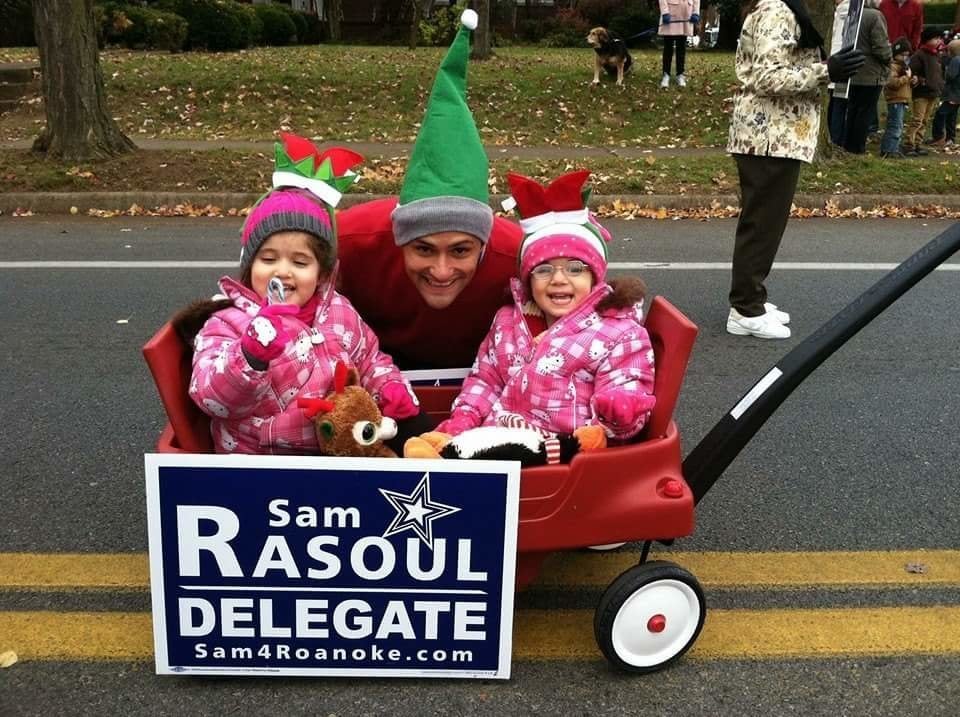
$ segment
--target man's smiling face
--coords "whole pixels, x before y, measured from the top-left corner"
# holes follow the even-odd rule
[[[443,309],[449,306],[470,282],[477,271],[482,249],[481,242],[475,237],[464,232],[451,231],[437,233],[418,238],[402,247],[405,270],[428,306],[435,309]]]

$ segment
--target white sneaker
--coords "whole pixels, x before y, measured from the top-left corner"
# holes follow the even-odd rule
[[[679,74],[676,78],[677,85],[680,87],[687,87],[687,82],[684,74]]]
[[[661,80],[660,84],[660,88],[665,89],[669,87],[670,81],[670,75],[665,73],[664,73]]]
[[[742,315],[735,309],[731,307],[726,326],[727,332],[734,335],[745,336],[752,336],[765,339],[785,339],[791,336],[791,330],[782,324],[771,312],[755,317],[746,317]]]
[[[778,309],[776,305],[768,302],[764,304],[765,312],[768,314],[772,314],[782,325],[788,325],[791,319],[789,313]]]

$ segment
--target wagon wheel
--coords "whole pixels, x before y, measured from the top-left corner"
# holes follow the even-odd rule
[[[606,590],[596,610],[594,623],[595,635],[599,648],[610,663],[619,669],[636,673],[654,672],[670,664],[686,652],[699,635],[706,615],[706,607],[702,589],[693,575],[677,565],[666,561],[652,561],[631,568],[620,575]]]

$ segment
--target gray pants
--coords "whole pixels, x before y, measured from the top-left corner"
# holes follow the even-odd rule
[[[733,259],[731,287],[729,297],[730,305],[744,316],[758,316],[765,313],[764,304],[768,298],[764,282],[769,274],[785,230],[798,181],[801,164],[799,160],[774,157],[735,154],[741,192],[741,210],[737,226]]]

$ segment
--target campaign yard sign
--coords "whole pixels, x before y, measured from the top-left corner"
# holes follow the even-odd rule
[[[147,454],[145,458],[155,657],[158,674],[309,675],[509,678],[510,666],[520,464],[512,462]]]

